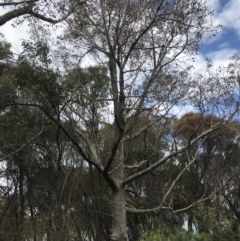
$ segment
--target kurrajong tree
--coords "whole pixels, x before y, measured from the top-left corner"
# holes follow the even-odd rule
[[[208,7],[207,1],[193,0],[146,0],[142,1],[124,0],[92,0],[80,6],[76,6],[71,16],[66,19],[66,24],[63,35],[59,37],[59,56],[58,63],[62,61],[65,71],[63,76],[71,85],[71,81],[79,83],[79,88],[62,101],[56,116],[39,104],[39,108],[55,123],[72,143],[71,145],[79,154],[89,167],[93,167],[109,185],[111,192],[110,208],[112,217],[111,240],[125,241],[127,237],[127,213],[138,214],[158,213],[164,209],[174,213],[186,210],[208,197],[203,195],[193,202],[176,210],[172,204],[172,194],[177,183],[186,170],[198,159],[207,136],[229,122],[239,111],[239,100],[238,69],[239,59],[236,55],[229,66],[214,73],[209,66],[206,76],[196,75],[191,75],[190,67],[184,62],[193,58],[204,36],[215,33],[216,29],[211,22],[212,13]],[[184,108],[184,104],[193,106],[201,115],[208,114],[213,114],[217,116],[217,122],[213,116],[206,128],[201,128],[203,118],[199,120],[194,131],[185,142],[179,141],[164,130],[166,126],[171,120],[173,107]],[[188,161],[178,167],[178,173],[163,186],[155,206],[141,205],[141,203],[134,204],[133,194],[137,192],[140,200],[146,196],[146,190],[139,185],[144,176],[165,169],[171,171],[181,160],[184,154]],[[81,72],[77,72],[77,65],[88,58],[103,65],[103,70],[107,75],[105,79],[89,85],[81,77]],[[134,141],[138,142],[141,138],[142,151],[137,156],[137,149]],[[155,141],[148,136],[149,131],[154,132],[159,140]],[[89,74],[93,81],[97,79],[94,70]],[[72,127],[70,132],[63,124],[63,120]],[[31,105],[25,102],[14,104]],[[190,146],[194,152],[189,153]],[[164,149],[159,151],[159,146]],[[51,83],[51,75],[48,82]]]

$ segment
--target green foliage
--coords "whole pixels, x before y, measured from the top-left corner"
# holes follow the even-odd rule
[[[104,100],[107,96],[109,89],[107,84],[109,80],[105,68],[97,67],[92,67],[85,69],[80,69],[73,74],[63,75],[47,67],[48,52],[43,46],[30,43],[25,43],[23,52],[17,66],[10,71],[4,65],[4,70],[0,76],[0,130],[1,134],[0,143],[1,149],[0,158],[6,162],[5,169],[1,171],[1,175],[14,185],[8,189],[0,186],[0,193],[6,193],[6,197],[0,209],[0,214],[7,213],[3,217],[1,226],[0,239],[9,240],[14,240],[23,238],[34,237],[40,241],[47,232],[48,240],[67,240],[71,236],[72,240],[80,240],[76,231],[80,226],[89,231],[93,230],[92,219],[98,228],[98,233],[104,233],[110,218],[100,219],[99,215],[101,211],[109,213],[107,202],[102,200],[106,198],[106,191],[103,197],[101,188],[105,185],[99,182],[98,173],[88,174],[85,166],[83,169],[81,158],[69,144],[69,140],[63,132],[43,114],[47,113],[55,118],[56,114],[64,113],[62,107],[68,103],[77,104],[81,109],[99,110],[93,114],[95,118],[104,104]],[[73,133],[76,122],[70,120],[65,122],[61,120],[65,128]],[[37,58],[41,58],[43,63],[37,59],[38,66],[34,62]],[[28,216],[24,211],[28,209]],[[93,196],[91,190],[95,190]],[[41,109],[36,107],[41,105]],[[104,232],[100,231],[103,227]]]
[[[52,61],[49,57],[49,54],[50,50],[48,44],[44,42],[40,41],[35,42],[31,42],[23,41],[22,45],[23,49],[23,51],[19,57],[20,62],[24,60],[37,65],[43,65],[44,67],[48,67],[49,63],[50,65]]]
[[[5,60],[11,57],[12,56],[11,45],[10,43],[5,40],[4,36],[0,33],[0,60]]]
[[[161,232],[157,230],[158,231],[152,231],[150,232],[148,231],[144,233],[143,234],[139,241],[213,241],[212,237],[210,235],[202,234],[197,234],[185,231],[172,231],[172,234],[168,235],[164,234]]]
[[[51,60],[49,56],[49,48],[46,43],[40,42],[33,43],[31,42],[23,42],[23,51],[19,57],[18,62],[18,66],[14,75],[15,80],[18,87],[21,92],[21,99],[25,102],[30,100],[35,103],[48,109],[53,109],[57,107],[63,103],[64,97],[63,87],[60,80],[61,76],[58,72],[51,69],[49,67]]]
[[[15,103],[17,99],[16,86],[13,81],[13,79],[11,76],[3,75],[1,76],[0,77],[0,110],[4,108],[6,105]]]
[[[97,103],[102,104],[102,100],[108,96],[109,94],[109,77],[107,73],[107,69],[105,67],[99,66],[90,66],[90,67],[83,69],[85,68],[80,68],[78,67],[73,69],[66,75],[66,79],[64,84],[67,89],[72,92],[73,95],[80,93],[79,98],[78,97],[80,104],[81,104],[85,106],[90,104],[94,104],[96,105]]]
[[[231,212],[220,205],[216,199],[213,204],[207,202],[199,204],[191,210],[194,216],[196,230],[200,233],[210,233],[213,241],[224,241],[228,239],[234,241],[240,240],[240,226],[239,222],[235,217],[231,215]],[[211,207],[212,204],[214,207]]]
[[[59,74],[51,70],[46,69],[39,69],[32,67],[29,63],[25,62],[21,62],[18,67],[15,76],[17,84],[22,91],[22,97],[27,99],[31,98],[36,101],[41,105],[43,105],[49,108],[51,107],[55,107],[61,104],[64,97],[63,94],[63,89],[61,85],[58,80],[60,76]]]

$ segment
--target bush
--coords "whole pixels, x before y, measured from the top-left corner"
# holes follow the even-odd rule
[[[150,231],[152,232],[147,231],[149,232],[144,232],[142,236],[139,241],[213,241],[212,237],[210,235],[202,234],[195,234],[190,232],[182,231],[176,231],[172,234],[168,236],[167,236],[163,234],[159,231]]]

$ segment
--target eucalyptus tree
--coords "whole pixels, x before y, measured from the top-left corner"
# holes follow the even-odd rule
[[[238,57],[233,58],[231,65],[217,72],[209,69],[206,76],[196,75],[191,75],[191,65],[186,62],[194,58],[203,37],[214,34],[216,30],[212,22],[212,13],[208,6],[207,1],[193,0],[147,0],[143,1],[123,0],[94,0],[74,7],[74,11],[66,20],[64,34],[58,38],[57,53],[60,57],[56,60],[63,63],[65,73],[56,79],[56,75],[51,72],[47,72],[47,76],[41,83],[41,74],[45,72],[35,73],[37,77],[27,75],[29,84],[33,80],[37,81],[37,88],[29,89],[29,94],[34,93],[36,98],[33,104],[28,101],[11,103],[6,105],[28,105],[40,108],[57,128],[63,132],[69,140],[72,146],[89,168],[94,167],[108,184],[112,193],[109,205],[112,218],[110,239],[123,241],[127,238],[127,213],[138,214],[158,213],[163,210],[175,213],[186,210],[208,197],[203,195],[193,202],[179,207],[173,206],[173,194],[177,183],[183,175],[198,158],[201,152],[202,143],[207,140],[206,136],[215,131],[235,117],[239,110]],[[202,118],[187,142],[183,143],[164,131],[173,114],[174,108],[184,108],[184,104],[193,106],[200,114],[213,113],[218,116],[216,123],[214,117],[206,129],[201,129]],[[146,190],[139,185],[143,176],[157,171],[179,168],[177,174],[161,187],[161,193],[153,207],[138,202],[134,203],[146,195]],[[79,63],[90,60],[103,66],[100,72],[93,69],[91,77],[95,82],[85,81],[81,74],[65,75],[73,69],[77,69]],[[143,137],[142,142],[146,152],[136,156],[134,141],[139,137]],[[152,140],[146,133],[151,130],[155,130],[156,136],[164,141],[164,146],[156,141],[153,146]],[[188,160],[181,165],[177,165],[184,154]],[[72,82],[79,84],[74,90],[69,92]],[[135,201],[131,194],[137,191],[139,199]],[[193,153],[188,152],[189,147],[195,147]],[[159,151],[159,143],[164,150]],[[140,125],[142,118],[147,120]],[[131,159],[127,154],[132,152]],[[65,82],[64,87],[59,84]],[[26,77],[20,76],[23,81]],[[42,92],[45,87],[48,91]]]
[[[99,110],[102,114],[96,123],[100,128],[106,121],[106,114],[113,123],[110,132],[106,134],[111,140],[111,148],[107,155],[103,155],[102,148],[107,141],[106,137],[101,140],[99,131],[92,131],[87,125],[88,118],[84,113],[90,107],[85,105],[81,106],[77,105],[66,106],[66,111],[73,111],[80,123],[82,128],[76,130],[80,141],[73,144],[85,161],[96,168],[112,189],[112,229],[111,240],[125,240],[127,236],[127,229],[126,216],[127,212],[139,214],[156,213],[162,210],[168,210],[174,213],[185,210],[206,197],[201,197],[197,201],[176,211],[172,205],[171,195],[177,182],[183,174],[198,157],[200,149],[196,148],[194,155],[187,156],[188,160],[173,180],[163,190],[163,194],[155,207],[147,207],[141,208],[131,203],[127,203],[128,197],[125,190],[132,189],[133,183],[155,169],[166,168],[173,161],[178,162],[178,156],[185,152],[189,147],[205,141],[203,137],[227,123],[239,111],[239,101],[236,64],[224,71],[225,76],[220,72],[215,76],[209,72],[207,76],[190,76],[191,67],[184,62],[193,58],[204,36],[214,34],[216,30],[211,19],[212,13],[209,9],[206,1],[190,0],[173,0],[146,1],[118,0],[114,1],[102,0],[95,0],[87,3],[80,8],[76,8],[74,14],[68,19],[65,35],[60,37],[64,44],[60,52],[64,66],[69,68],[76,63],[87,61],[88,56],[91,60],[106,66],[109,77],[109,97],[101,100],[109,104],[109,109]],[[132,148],[126,144],[156,125],[164,127],[166,122],[170,119],[173,107],[180,107],[185,104],[192,105],[202,114],[216,112],[219,118],[216,124],[213,120],[206,130],[196,129],[196,135],[192,135],[187,143],[181,147],[170,135],[165,135],[167,144],[162,156],[155,156],[153,162],[143,156],[131,165],[127,165],[124,155],[126,148]],[[141,116],[150,120],[142,127],[136,128]],[[161,137],[161,129],[156,129],[157,135]],[[235,57],[235,63],[240,61]]]

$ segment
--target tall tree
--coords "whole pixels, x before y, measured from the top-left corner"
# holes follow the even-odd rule
[[[205,140],[204,136],[214,131],[229,121],[238,110],[239,96],[234,93],[238,90],[236,75],[232,75],[231,81],[223,88],[223,84],[220,79],[230,77],[228,69],[225,77],[219,76],[208,78],[212,80],[209,86],[207,80],[198,75],[195,81],[188,73],[189,67],[181,63],[180,57],[192,58],[201,43],[202,37],[206,34],[214,33],[214,28],[211,21],[212,12],[208,9],[207,2],[194,0],[190,1],[181,0],[171,1],[164,0],[158,1],[121,1],[96,0],[90,2],[82,8],[77,8],[72,18],[68,19],[68,27],[65,34],[62,38],[72,45],[72,57],[81,56],[83,60],[87,56],[91,56],[97,61],[107,66],[110,79],[110,97],[107,101],[111,101],[113,110],[107,113],[113,121],[111,147],[108,155],[101,155],[101,145],[97,144],[96,135],[84,124],[83,130],[78,132],[82,140],[75,147],[86,161],[97,169],[109,184],[112,190],[112,240],[124,240],[127,234],[126,213],[156,213],[163,209],[168,209],[177,212],[171,205],[171,194],[177,182],[181,176],[198,157],[200,149],[195,149],[194,155],[188,156],[188,163],[182,166],[180,172],[164,191],[162,197],[157,206],[153,208],[139,209],[133,205],[125,204],[128,199],[125,189],[131,188],[131,183],[158,168],[167,168],[172,159],[178,160],[178,156],[185,152],[189,147]],[[142,161],[138,161],[131,166],[127,166],[124,153],[128,141],[135,138],[156,125],[163,125],[168,120],[173,106],[180,106],[184,103],[193,104],[202,114],[207,112],[218,113],[220,119],[216,124],[213,120],[206,130],[196,131],[196,135],[191,136],[186,144],[180,148],[177,142],[174,148],[168,148],[175,140],[169,136],[165,138],[169,143],[164,155],[151,162],[142,156]],[[74,113],[85,123],[86,117],[83,113],[83,107],[79,106],[79,110]],[[136,125],[142,116],[150,120],[142,127],[138,129]],[[70,67],[72,58],[64,62],[65,66]],[[99,120],[98,125],[105,121],[103,116]],[[212,88],[218,89],[217,94]],[[135,172],[128,172],[129,168]],[[129,120],[134,120],[133,124]],[[236,69],[236,65],[232,67]]]
[[[76,6],[72,15],[66,20],[68,24],[61,39],[65,46],[59,46],[59,50],[66,73],[71,73],[72,68],[76,70],[80,61],[90,57],[105,67],[97,71],[94,67],[88,75],[94,80],[85,82],[81,73],[56,75],[51,71],[43,72],[44,66],[40,65],[40,72],[32,72],[36,75],[29,75],[31,67],[19,78],[23,81],[36,80],[37,88],[29,89],[28,94],[35,94],[33,102],[25,97],[24,101],[6,102],[4,108],[13,105],[37,107],[64,133],[89,170],[93,167],[109,185],[111,193],[110,209],[112,220],[110,240],[127,240],[127,213],[138,214],[158,213],[163,210],[175,213],[186,210],[201,201],[208,197],[202,195],[192,203],[185,202],[179,207],[173,205],[174,191],[178,182],[184,174],[199,157],[203,143],[207,141],[207,136],[228,123],[239,111],[239,95],[238,72],[239,58],[236,56],[228,67],[215,73],[209,68],[207,78],[200,75],[192,76],[188,65],[180,61],[193,58],[196,51],[201,43],[202,37],[215,31],[211,21],[212,12],[208,9],[207,1],[193,0],[147,0],[143,1],[121,0],[94,0],[80,7]],[[201,116],[208,113],[217,115],[217,120],[212,116],[206,129],[201,127],[204,123],[203,119],[196,125],[194,131],[185,142],[178,140],[165,131],[166,125],[171,119],[173,107],[180,108],[185,104],[193,105]],[[141,186],[142,179],[146,175],[163,170],[169,170],[169,182],[162,186],[161,193],[152,207],[137,202],[149,191]],[[143,151],[138,156],[134,142],[142,138]],[[164,141],[164,145],[150,138],[148,134],[153,129],[159,138]],[[72,92],[68,92],[68,87],[73,83],[78,83],[77,88]],[[136,186],[139,195],[137,199],[132,198]],[[40,49],[44,52],[45,47],[40,44]],[[158,148],[160,144],[163,149],[159,153]],[[181,162],[182,157],[187,158],[186,162]],[[29,51],[31,57],[31,48],[27,45]],[[41,73],[44,77],[41,82]],[[191,146],[193,151],[189,152]]]

